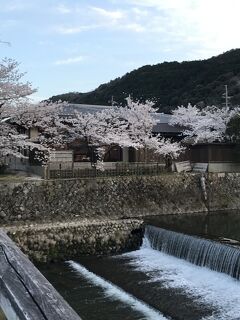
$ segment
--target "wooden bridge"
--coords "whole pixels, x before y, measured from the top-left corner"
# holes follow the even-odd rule
[[[0,319],[19,320],[28,320],[32,319],[41,320],[80,320],[80,318],[46,279],[3,231],[0,228]]]

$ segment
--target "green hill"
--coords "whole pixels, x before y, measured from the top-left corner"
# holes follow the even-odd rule
[[[235,49],[206,60],[180,62],[166,62],[154,65],[147,65],[128,73],[122,77],[101,85],[96,89],[90,92],[82,93],[72,92],[51,97],[50,99],[54,101],[61,99],[73,103],[80,103],[109,105],[112,97],[118,103],[123,103],[126,96],[130,94],[133,98],[142,100],[153,99],[161,112],[169,112],[178,105],[190,103],[202,106],[215,104],[220,106],[223,102],[224,85],[228,85],[229,95],[232,96],[231,101],[233,105],[240,104],[240,49]]]

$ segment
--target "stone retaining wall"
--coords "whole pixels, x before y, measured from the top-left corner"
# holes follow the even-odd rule
[[[36,224],[4,228],[8,235],[33,262],[46,262],[73,259],[81,255],[100,255],[121,253],[125,251],[135,250],[139,248],[141,244],[143,232],[142,224],[142,220],[113,220],[111,221],[84,220],[80,221],[75,221],[67,223],[43,224]]]
[[[209,174],[207,181],[208,181],[207,186],[208,192],[208,207],[210,211],[229,210],[240,210],[240,173],[217,173],[215,174]]]
[[[200,212],[235,209],[240,209],[240,173],[227,173],[205,174],[205,183],[207,199],[204,198],[203,186],[200,181],[201,174],[184,173],[174,174],[156,176],[132,177],[120,177],[74,180],[58,180],[46,181],[42,180],[26,181],[0,181],[0,225],[6,229],[9,235],[33,261],[44,261],[72,259],[81,254],[102,254],[119,253],[126,250],[133,250],[139,247],[142,236],[141,221],[132,219],[140,216],[194,213]]]
[[[32,221],[49,221],[70,220],[76,217],[85,218],[119,218],[132,217],[161,214],[178,214],[207,211],[203,198],[200,183],[200,174],[182,174],[163,174],[159,176],[125,177],[118,177],[75,180],[54,180],[46,181],[42,180],[15,182],[0,182],[0,225],[17,222]]]

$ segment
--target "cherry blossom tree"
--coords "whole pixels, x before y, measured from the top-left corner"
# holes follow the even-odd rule
[[[198,108],[190,104],[186,107],[182,106],[173,111],[173,115],[170,121],[170,125],[178,125],[183,127],[183,134],[186,136],[185,141],[189,142],[194,144],[200,142],[205,143],[218,142],[222,141],[227,138],[226,133],[227,126],[231,118],[240,112],[240,110],[238,107],[232,108],[227,107],[219,108],[215,106],[209,106],[203,109]]]
[[[132,147],[136,149],[151,149],[156,153],[165,156],[170,156],[175,159],[180,153],[184,151],[184,147],[179,144],[168,139],[165,139],[159,135],[153,135],[153,126],[157,123],[152,114],[156,111],[152,107],[152,103],[147,101],[146,103],[133,102],[129,97],[127,100],[127,107],[112,107],[93,114],[89,113],[84,114],[77,112],[75,113],[73,118],[67,120],[75,138],[82,139],[88,143],[88,145],[96,147],[99,161],[102,161],[109,146],[113,145],[117,145],[121,147]]]
[[[33,89],[29,82],[23,83],[21,81],[25,74],[20,72],[18,68],[19,67],[19,63],[12,59],[4,58],[0,63],[0,108],[14,105],[25,102],[28,96],[36,91],[36,89]]]
[[[0,165],[3,165],[7,155],[11,155],[15,157],[23,157],[23,149],[37,149],[45,152],[49,150],[48,141],[54,143],[54,137],[57,141],[56,137],[61,141],[61,129],[56,104],[43,103],[34,105],[29,99],[29,96],[36,91],[29,82],[21,82],[24,74],[19,71],[19,63],[11,59],[4,58],[0,63]],[[31,139],[30,139],[28,130],[33,127],[42,128],[45,133],[44,137],[40,134],[35,142]],[[60,129],[56,133],[56,128]]]
[[[57,109],[52,106],[45,105],[44,107],[40,105],[36,105],[28,103],[25,103],[17,107],[13,106],[9,106],[1,113],[0,134],[0,150],[1,160],[6,159],[7,156],[24,157],[24,150],[30,150],[37,149],[39,153],[47,159],[47,156],[51,147],[58,145],[62,142],[62,126],[60,126],[59,115],[58,117]],[[39,134],[33,138],[30,135],[30,130],[35,127]]]
[[[26,149],[30,150],[37,149],[39,155],[43,155],[46,161],[49,150],[63,148],[71,142],[77,139],[83,140],[90,146],[95,148],[97,152],[97,158],[101,162],[108,147],[113,145],[117,145],[121,147],[132,147],[136,149],[150,149],[159,154],[166,156],[177,157],[184,148],[177,143],[173,143],[169,140],[165,139],[158,135],[153,135],[152,130],[156,122],[153,116],[154,110],[151,102],[142,103],[134,102],[129,98],[127,100],[127,107],[110,107],[99,112],[92,113],[70,112],[70,117],[66,117],[67,104],[62,102],[56,103],[46,102],[34,104],[29,100],[29,95],[36,91],[34,90],[29,82],[25,83],[21,82],[24,74],[19,72],[19,64],[13,60],[9,59],[4,59],[0,64],[0,157],[3,158],[8,155],[13,155],[18,158],[23,156],[22,150]],[[29,131],[34,128],[37,130],[38,134],[33,137],[29,137]]]
[[[18,151],[22,143],[25,139],[25,135],[20,135],[16,128],[16,127],[10,125],[7,121],[11,118],[12,114],[10,109],[18,103],[24,103],[27,96],[35,91],[31,86],[30,83],[21,83],[20,81],[24,74],[19,72],[18,67],[18,63],[13,60],[5,58],[0,63],[0,166],[3,162],[4,156],[11,153],[15,155],[19,153]]]
[[[177,142],[174,142],[169,139],[165,139],[160,135],[153,135],[153,127],[157,124],[157,120],[153,116],[156,111],[153,107],[153,103],[150,101],[146,101],[146,103],[134,102],[129,98],[127,100],[127,109],[121,107],[119,111],[122,118],[126,120],[128,132],[128,136],[131,141],[127,141],[128,146],[131,146],[137,149],[148,149],[152,150],[156,153],[165,156],[170,156],[174,158],[178,157],[180,153],[185,150],[183,146]]]

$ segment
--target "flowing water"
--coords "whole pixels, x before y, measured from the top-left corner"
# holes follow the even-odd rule
[[[148,242],[148,246],[151,248],[185,260],[199,266],[207,267],[210,269],[228,274],[233,277],[239,279],[240,275],[240,249],[232,246],[205,239],[187,235],[152,226],[146,226],[145,231],[145,242]]]
[[[70,261],[56,265],[40,266],[40,269],[45,275],[79,314],[83,319],[100,320],[150,319],[157,320],[167,319],[196,320],[240,320],[240,295],[239,268],[240,264],[239,259],[240,249],[191,236],[151,226],[147,226],[142,247],[136,251],[113,257],[83,257],[76,261]],[[237,238],[224,225],[220,231],[220,237]],[[204,223],[200,225],[198,216],[197,223],[200,231],[195,233],[203,235]],[[216,236],[215,231],[207,237]],[[182,223],[178,224],[183,228]]]

